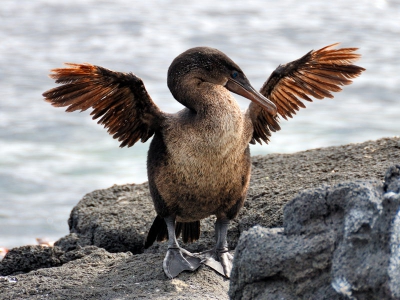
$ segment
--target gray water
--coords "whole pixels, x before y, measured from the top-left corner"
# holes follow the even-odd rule
[[[67,220],[71,209],[85,193],[112,185],[146,181],[145,161],[148,143],[124,149],[85,113],[65,113],[64,109],[52,107],[42,100],[42,92],[56,85],[46,76],[51,68],[61,67],[63,62],[88,62],[119,71],[133,72],[142,78],[155,102],[166,112],[178,111],[181,107],[171,96],[166,85],[166,74],[169,64],[178,54],[191,47],[203,45],[218,48],[230,56],[244,71],[254,86],[259,88],[278,65],[298,58],[310,50],[338,42],[345,47],[359,47],[363,58],[357,63],[368,70],[334,98],[313,103],[288,122],[282,120],[282,131],[273,135],[270,145],[251,147],[252,154],[287,153],[313,148],[357,142],[400,134],[400,21],[400,1],[369,0],[305,1],[290,0],[270,1],[140,1],[106,0],[100,1],[2,0],[0,10],[0,248],[35,243],[35,237],[46,237],[54,240],[68,233]],[[245,109],[249,102],[237,96],[240,105]]]

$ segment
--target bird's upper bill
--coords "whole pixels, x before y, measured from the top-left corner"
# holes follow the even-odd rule
[[[229,90],[250,100],[258,104],[270,114],[274,116],[277,114],[277,108],[275,104],[254,89],[248,81],[246,77],[236,80],[231,78],[230,77],[225,85],[225,87]]]

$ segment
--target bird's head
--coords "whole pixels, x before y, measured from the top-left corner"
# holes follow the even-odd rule
[[[240,95],[256,103],[273,115],[276,115],[277,108],[273,103],[254,89],[245,75],[238,65],[233,62],[230,58],[220,51],[216,49],[207,47],[195,47],[184,52],[174,59],[168,70],[168,86],[175,99],[188,107],[186,90],[181,88],[183,81],[189,89],[188,82],[194,88],[195,86],[205,82],[223,86],[230,91]]]

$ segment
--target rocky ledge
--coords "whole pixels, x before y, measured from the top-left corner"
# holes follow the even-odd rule
[[[236,249],[234,267],[232,271],[230,292],[231,299],[352,299],[400,299],[400,164],[388,168],[383,185],[379,180],[359,180],[303,191],[284,207],[284,228],[264,228],[256,226],[242,235]]]
[[[231,224],[228,234],[231,249],[236,249],[232,280],[228,281],[204,265],[193,273],[184,272],[172,280],[167,279],[162,270],[162,262],[166,249],[165,243],[159,243],[144,251],[143,241],[155,215],[149,193],[147,184],[115,186],[87,194],[73,209],[69,218],[70,234],[57,241],[54,247],[36,246],[25,246],[12,249],[0,263],[0,299],[229,299],[309,299],[400,299],[399,281],[400,251],[399,190],[400,138],[396,137],[356,144],[310,150],[293,154],[276,154],[254,157],[251,184],[245,205],[237,219]],[[213,217],[202,221],[202,232],[200,240],[184,247],[195,252],[210,248],[214,240]]]

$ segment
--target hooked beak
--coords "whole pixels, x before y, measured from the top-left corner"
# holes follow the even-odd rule
[[[225,87],[229,90],[250,100],[258,104],[267,111],[274,116],[277,114],[277,108],[275,104],[265,97],[253,88],[249,82],[246,77],[242,78],[236,80],[231,78],[230,77],[225,85]]]

